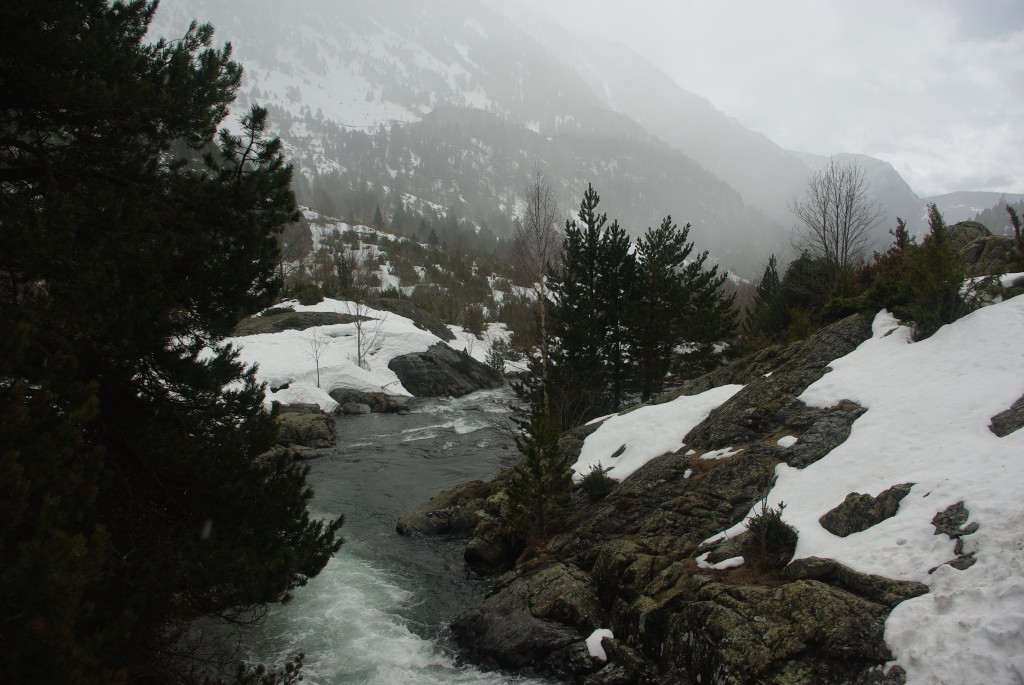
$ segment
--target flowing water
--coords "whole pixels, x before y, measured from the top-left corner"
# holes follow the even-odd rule
[[[283,663],[299,651],[305,652],[304,682],[316,685],[350,684],[413,685],[460,683],[538,683],[504,673],[486,672],[457,662],[446,627],[453,618],[484,596],[492,581],[478,577],[466,568],[462,559],[463,541],[400,536],[394,531],[399,515],[441,491],[471,479],[489,479],[515,459],[515,449],[507,429],[509,393],[501,389],[452,400],[416,400],[408,416],[374,414],[337,419],[338,443],[311,462],[310,482],[316,493],[311,509],[323,518],[345,514],[344,546],[316,579],[296,591],[293,602],[274,608],[264,623],[243,636],[244,647],[254,661]]]

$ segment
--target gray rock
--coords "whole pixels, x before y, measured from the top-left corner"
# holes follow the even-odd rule
[[[336,435],[334,420],[332,416],[321,411],[317,405],[307,404],[295,404],[291,405],[279,405],[278,423],[279,427],[278,438],[279,443],[283,445],[300,446],[312,448],[323,448],[330,447],[334,442]]]
[[[990,431],[1000,437],[1004,437],[1010,434],[1024,426],[1024,395],[1008,409],[992,417],[989,427]]]
[[[1013,262],[1014,258],[1015,243],[1014,238],[1006,236],[985,236],[976,238],[959,249],[962,262],[971,272],[980,274],[991,273],[998,273]]]
[[[775,588],[752,585],[730,585],[710,582],[689,587],[691,598],[668,618],[665,631],[663,659],[687,670],[696,682],[736,685],[759,682],[784,683],[830,683],[851,682],[867,671],[893,658],[884,642],[884,624],[888,609],[838,588],[813,580],[799,580]]]
[[[478,390],[501,387],[505,381],[499,373],[487,366],[478,362],[468,355],[454,350],[442,343],[437,343],[424,352],[409,354],[393,358],[388,367],[397,375],[405,388],[415,396],[422,397],[462,396]]]
[[[372,412],[383,413],[403,413],[408,411],[408,397],[390,395],[380,392],[366,392],[345,388],[338,388],[330,391],[329,395],[339,404],[339,410],[343,410],[344,405],[348,403],[367,405]]]
[[[991,231],[985,226],[979,222],[967,220],[969,221],[963,221],[947,227],[947,238],[954,244],[959,247],[965,246],[979,239],[985,238],[992,235]]]
[[[788,427],[799,428],[802,432],[797,442],[786,450],[784,457],[787,464],[796,468],[803,468],[817,461],[841,444],[849,437],[854,421],[867,410],[852,402],[844,402],[834,407],[826,409],[802,407],[786,422]]]
[[[893,486],[875,496],[857,493],[849,493],[842,503],[820,517],[819,521],[823,528],[840,537],[846,537],[851,534],[863,531],[895,515],[899,507],[899,503],[910,491],[913,486],[912,482]]]
[[[819,580],[842,588],[877,603],[892,607],[907,599],[928,593],[928,585],[911,581],[899,581],[872,574],[863,574],[833,560],[814,557],[808,557],[791,562],[782,573],[784,577],[791,580]]]
[[[402,515],[397,522],[396,530],[400,535],[423,534],[429,535],[444,534],[468,534],[479,522],[485,500],[493,493],[493,484],[480,481],[471,481],[439,494],[427,502]]]
[[[312,327],[354,322],[360,318],[367,318],[342,313],[324,312],[309,312],[279,311],[268,315],[251,317],[240,321],[233,332],[233,336],[244,336],[269,333],[275,333],[287,330],[305,330]]]
[[[426,311],[407,299],[389,298],[378,298],[367,303],[374,308],[390,312],[411,320],[419,328],[427,331],[446,341],[451,341],[455,339],[455,335],[448,328]]]
[[[600,606],[586,575],[569,564],[554,563],[537,567],[533,571],[515,574],[491,596],[456,619],[450,627],[461,647],[479,661],[513,669],[539,669],[567,679],[599,670],[603,664],[590,658],[585,648],[585,639],[596,626],[604,625]]]
[[[802,403],[794,402],[796,396],[826,373],[830,362],[849,353],[871,336],[871,325],[861,316],[855,315],[837,322],[816,332],[811,338],[787,347],[784,353],[786,360],[768,377],[762,376],[755,378],[729,400],[711,412],[707,419],[690,431],[683,441],[690,447],[700,449],[714,449],[724,446],[755,442],[763,439],[774,432],[802,407]]]
[[[371,407],[367,404],[353,402],[349,401],[339,406],[340,413],[347,415],[358,415],[371,413]]]

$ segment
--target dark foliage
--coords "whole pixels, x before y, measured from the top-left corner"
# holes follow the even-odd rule
[[[199,616],[244,622],[318,572],[340,544],[339,521],[321,523],[309,519],[306,469],[286,458],[257,459],[275,440],[275,423],[263,407],[263,389],[223,340],[241,316],[270,305],[277,292],[278,233],[296,213],[279,141],[264,138],[265,112],[254,108],[244,120],[241,135],[215,134],[242,76],[228,49],[211,49],[212,27],[193,25],[178,42],[142,43],[155,3],[58,2],[6,3],[0,11],[0,92],[3,134],[0,140],[0,352],[0,429],[3,517],[1,526],[0,671],[5,682],[90,682],[163,681],[175,667],[169,647],[176,630]]]

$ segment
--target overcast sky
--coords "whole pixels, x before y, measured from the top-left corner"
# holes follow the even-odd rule
[[[789,149],[822,154],[856,151],[889,161],[921,197],[959,190],[1024,191],[1024,0],[516,0],[572,29],[626,44],[662,68],[684,88],[709,99],[720,110]]]

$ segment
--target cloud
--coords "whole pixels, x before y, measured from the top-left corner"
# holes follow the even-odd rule
[[[534,10],[578,31],[625,43],[661,67],[686,89],[710,99],[720,109],[787,148],[823,154],[857,152],[881,157],[895,166],[919,194],[928,195],[960,189],[1024,191],[1020,160],[1024,158],[1024,138],[1019,132],[1024,113],[1024,3],[1006,0],[966,3],[944,0],[825,2],[818,0],[699,2],[562,0],[557,3],[523,0]]]

